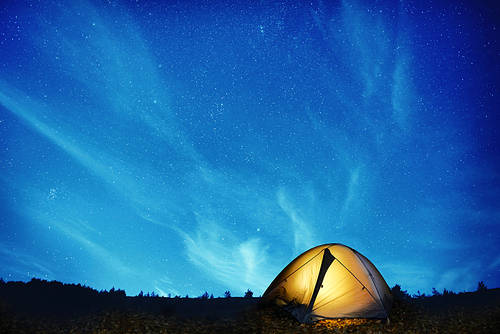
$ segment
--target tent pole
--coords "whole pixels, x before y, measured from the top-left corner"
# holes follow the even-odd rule
[[[316,299],[319,292],[319,290],[322,286],[323,281],[327,271],[330,266],[335,259],[335,258],[331,253],[328,248],[325,248],[323,257],[320,269],[318,276],[311,299],[307,308],[305,312],[304,319],[305,322],[309,322],[309,319],[305,319],[307,318],[311,312]]]

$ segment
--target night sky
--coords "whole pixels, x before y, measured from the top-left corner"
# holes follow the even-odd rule
[[[33,277],[88,285],[97,289],[122,288],[131,296],[141,291],[197,296],[206,291],[220,296],[229,289],[234,297],[249,289],[259,296],[283,267],[303,251],[323,243],[343,243],[361,252],[376,265],[390,286],[397,283],[412,293],[446,289],[457,291],[474,290],[481,279],[491,288],[500,286],[500,91],[499,9],[484,1],[205,1],[201,2],[179,1],[54,1],[28,2],[10,0],[0,4],[0,278],[27,281]]]

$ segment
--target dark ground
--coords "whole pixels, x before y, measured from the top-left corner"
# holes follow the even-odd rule
[[[35,280],[28,283],[13,282],[5,283],[0,281],[0,333],[186,333],[500,333],[500,289],[491,289],[487,291],[439,295],[429,297],[411,298],[407,294],[394,293],[395,300],[389,323],[381,320],[349,319],[328,320],[309,325],[300,324],[286,312],[276,307],[260,305],[259,298],[218,298],[210,299],[188,298],[126,297],[123,291],[99,292],[85,287]]]

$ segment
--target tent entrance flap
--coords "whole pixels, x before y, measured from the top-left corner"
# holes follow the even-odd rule
[[[306,318],[311,312],[317,297],[319,290],[322,286],[323,281],[326,273],[328,269],[335,259],[335,258],[331,253],[328,248],[325,248],[323,257],[320,269],[311,299],[305,313]]]

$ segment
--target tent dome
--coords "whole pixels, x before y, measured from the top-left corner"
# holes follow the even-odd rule
[[[388,285],[374,265],[364,256],[355,250],[342,244],[325,244],[313,248],[301,254],[285,267],[273,281],[264,293],[262,300],[275,303],[286,308],[301,322],[311,322],[323,319],[334,318],[386,318],[392,304],[392,297]]]

